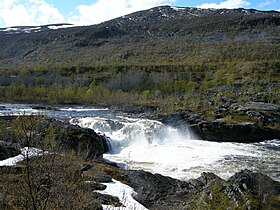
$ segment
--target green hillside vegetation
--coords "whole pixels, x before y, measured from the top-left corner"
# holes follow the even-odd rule
[[[84,67],[80,66],[66,67],[58,66],[19,68],[19,70],[10,70],[2,69],[0,79],[2,89],[0,96],[3,102],[39,103],[54,103],[71,104],[75,103],[111,106],[151,106],[174,110],[181,109],[187,109],[196,110],[220,105],[226,102],[220,99],[227,97],[224,100],[235,102],[244,102],[254,100],[273,103],[279,102],[279,75],[280,61],[267,62],[240,62],[216,63],[180,65],[150,65],[90,66]]]
[[[57,30],[47,30],[31,34],[21,33],[12,35],[0,32],[0,102],[33,103],[82,104],[124,107],[135,106],[146,107],[168,111],[181,110],[189,110],[210,113],[214,108],[227,104],[255,101],[274,103],[279,103],[280,79],[280,13],[238,9],[234,10],[201,10],[189,7],[181,12],[175,11],[168,7],[159,7],[152,10],[143,11],[97,25],[85,27],[76,27]]]

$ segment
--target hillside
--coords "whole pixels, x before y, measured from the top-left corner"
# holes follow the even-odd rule
[[[116,206],[122,208],[131,197],[124,191],[117,191],[118,197],[103,194],[109,185],[121,181],[123,188],[131,187],[135,190],[134,199],[149,209],[280,209],[280,183],[263,174],[247,170],[247,166],[256,171],[266,169],[279,177],[277,169],[280,133],[280,12],[242,9],[204,9],[162,6],[124,16],[96,25],[77,27],[67,23],[39,26],[27,26],[0,28],[0,111],[0,160],[0,209],[99,209]],[[134,150],[142,154],[139,137],[145,136],[144,147],[154,149],[138,158],[144,170],[127,170],[118,168],[116,163],[106,161],[102,157],[113,144],[107,145],[110,138],[96,131],[59,120],[68,118],[73,124],[78,123],[80,116],[88,122],[97,118],[105,122],[97,126],[105,127],[121,136],[120,131],[133,130],[135,124],[142,129],[158,127],[153,124],[139,124],[144,118],[157,120],[156,124],[162,122],[168,133],[161,130],[128,133],[129,138],[124,141],[130,148],[128,155],[123,155],[124,163],[136,164],[130,156]],[[152,154],[165,161],[164,167],[178,174],[182,171],[201,170],[194,163],[199,161],[212,168],[206,160],[213,161],[214,170],[229,175],[228,167],[236,169],[237,165],[245,169],[225,180],[210,172],[204,173],[199,177],[184,181],[144,171],[151,162],[159,168],[152,158]],[[91,112],[85,116],[81,110],[93,107],[83,105],[103,106],[110,107],[108,114],[95,115]],[[191,162],[191,168],[182,167],[174,153],[183,154],[193,153],[193,156],[183,156],[182,162]],[[40,113],[48,110],[56,119],[39,116],[30,117],[29,113]],[[17,114],[22,110],[32,110],[24,116],[5,116],[5,112]],[[28,103],[27,109],[17,105],[13,107],[5,103]],[[13,166],[7,166],[7,157],[19,162]],[[156,135],[164,138],[155,144],[152,140]],[[192,141],[189,130],[194,132],[193,138],[208,141]],[[133,125],[129,121],[117,122],[116,118],[133,120]],[[176,144],[179,132],[183,138]],[[61,110],[61,118],[54,113]],[[134,139],[137,145],[131,144],[130,139]],[[74,116],[64,110],[71,110]],[[122,149],[122,143],[116,143]],[[158,143],[160,150],[155,150]],[[146,157],[152,161],[146,162]]]
[[[186,8],[164,6],[141,11],[102,23],[97,25],[77,27],[67,24],[61,24],[42,26],[4,28],[0,30],[0,101],[5,102],[37,103],[86,104],[128,108],[137,111],[154,111],[159,110],[165,113],[180,111],[188,118],[194,113],[195,117],[187,121],[194,123],[217,120],[229,123],[251,122],[261,126],[279,128],[280,116],[278,108],[271,108],[270,104],[280,105],[280,13],[275,11],[262,11],[242,9],[208,9]],[[240,106],[251,107],[245,111],[239,112]],[[256,101],[256,108],[249,104]],[[268,108],[263,108],[267,104]]]
[[[96,25],[83,27],[60,28],[61,25],[30,27],[19,27],[4,29],[0,29],[0,66],[43,64],[68,64],[72,65],[83,64],[99,64],[122,63],[131,64],[154,63],[158,64],[167,63],[178,63],[238,60],[251,60],[279,59],[279,44],[280,34],[279,30],[280,20],[280,13],[272,11],[266,12],[254,10],[236,9],[232,10],[224,9],[213,9],[181,8],[165,6],[138,12]]]

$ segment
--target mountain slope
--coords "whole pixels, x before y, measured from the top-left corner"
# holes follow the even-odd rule
[[[238,137],[228,134],[233,131],[241,135],[246,132],[254,141],[260,137],[265,140],[272,137],[262,137],[258,133],[272,134],[273,138],[279,134],[280,120],[279,109],[271,109],[270,103],[280,105],[280,13],[273,11],[266,12],[254,10],[238,9],[229,10],[225,9],[216,10],[212,9],[180,8],[165,6],[138,12],[96,25],[79,27],[62,24],[34,27],[20,27],[0,29],[0,102],[30,103],[85,104],[106,106],[131,107],[135,111],[151,110],[166,113],[183,112],[181,119],[187,119],[188,123],[201,125],[192,127],[199,133],[208,130],[206,139],[219,136],[215,131],[224,136]],[[165,120],[165,115],[157,117]],[[267,131],[276,128],[275,132]]]
[[[182,8],[163,6],[141,11],[93,26],[63,28],[56,30],[52,30],[48,27],[27,27],[20,30],[0,29],[0,66],[43,64],[51,63],[76,65],[78,63],[96,64],[111,63],[141,63],[145,62],[152,63],[183,63],[191,61],[215,61],[239,59],[253,60],[266,59],[278,59],[280,50],[279,44],[280,36],[280,13],[273,11],[266,12],[254,10],[236,9],[232,10],[224,9],[210,9]],[[248,52],[258,51],[258,55],[252,55]]]

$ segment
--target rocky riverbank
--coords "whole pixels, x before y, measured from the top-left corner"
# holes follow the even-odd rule
[[[44,117],[30,116],[17,117],[15,116],[9,116],[5,117],[0,117],[1,132],[0,135],[0,148],[1,160],[8,158],[10,156],[15,156],[20,153],[18,149],[26,146],[30,146],[48,150],[48,148],[41,148],[43,147],[47,147],[51,144],[55,145],[55,150],[62,151],[73,151],[84,159],[87,160],[98,159],[109,150],[106,137],[98,134],[91,129],[84,128],[65,122]],[[52,142],[45,143],[46,138]]]
[[[123,112],[142,117],[158,120],[166,124],[181,128],[188,127],[195,133],[198,139],[221,142],[237,142],[242,143],[259,142],[267,140],[280,139],[280,105],[260,102],[249,102],[245,104],[225,104],[210,111],[208,110],[199,112],[197,113],[190,110],[182,110],[170,113],[161,111],[155,108],[127,108],[123,109]]]
[[[127,170],[119,168],[113,163],[109,163],[102,159],[102,154],[108,151],[106,138],[90,129],[81,128],[65,122],[45,118],[29,117],[20,118],[14,117],[0,117],[1,131],[1,145],[0,149],[1,159],[15,156],[20,153],[19,146],[26,146],[27,137],[32,137],[30,143],[38,148],[44,149],[44,142],[51,138],[51,143],[55,152],[32,158],[32,166],[23,161],[14,166],[0,166],[0,184],[2,203],[0,202],[1,209],[7,209],[22,205],[14,202],[18,192],[23,193],[18,187],[19,180],[25,181],[26,169],[31,166],[33,171],[35,188],[45,192],[44,196],[51,192],[54,197],[48,197],[52,202],[51,207],[59,207],[56,198],[60,200],[61,205],[65,205],[69,207],[93,209],[102,209],[102,205],[124,207],[123,201],[117,197],[100,193],[107,188],[105,184],[117,180],[133,188],[136,193],[133,198],[148,209],[266,209],[280,209],[280,183],[263,174],[245,170],[239,172],[225,180],[212,173],[202,173],[200,177],[184,181],[140,170]],[[197,120],[202,116],[183,116],[181,112],[173,115],[161,115],[161,119],[167,123],[175,122],[180,126],[192,118],[195,124],[207,123]],[[64,183],[68,183],[67,192],[63,190]],[[24,135],[19,138],[20,133],[35,134],[26,136]],[[66,197],[72,198],[71,202],[66,202]],[[21,195],[29,199],[29,193]],[[35,127],[29,125],[30,119]],[[19,132],[23,127],[25,132]]]
[[[140,170],[125,170],[99,162],[93,162],[83,167],[82,175],[95,183],[104,184],[112,181],[113,179],[118,180],[132,187],[137,194],[133,198],[149,209],[237,209],[278,209],[280,206],[279,195],[280,197],[280,183],[273,180],[269,177],[260,173],[255,173],[248,170],[244,170],[237,173],[225,181],[213,173],[202,173],[200,177],[186,181],[182,181],[158,174],[154,174]],[[117,197],[104,199],[103,195],[98,195],[97,199],[103,204],[115,206]]]

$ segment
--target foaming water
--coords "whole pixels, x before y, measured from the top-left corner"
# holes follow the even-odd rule
[[[29,115],[44,114],[57,119],[63,120],[67,120],[74,124],[93,129],[97,132],[104,134],[110,138],[111,152],[104,155],[105,158],[116,162],[122,167],[129,169],[143,169],[154,173],[158,173],[180,179],[186,179],[198,177],[203,172],[213,172],[223,178],[227,178],[242,169],[246,168],[255,171],[261,172],[270,176],[276,180],[280,181],[280,140],[265,141],[260,143],[249,144],[217,142],[212,142],[197,140],[191,131],[187,127],[179,129],[164,125],[160,122],[153,120],[134,118],[129,118],[122,115],[117,117],[108,109],[92,107],[72,106],[47,106],[47,109],[38,109],[40,105],[2,104],[0,107],[0,116],[21,115]]]
[[[159,173],[176,178],[183,179],[183,180],[198,177],[203,172],[213,172],[225,179],[237,172],[245,168],[265,173],[277,180],[280,180],[279,174],[280,152],[280,141],[276,140],[253,144],[214,142],[196,140],[193,134],[187,127],[183,129],[177,129],[163,124],[157,121],[144,119],[138,119],[119,117],[113,121],[103,118],[83,118],[70,120],[72,123],[93,129],[110,137],[112,149],[110,153],[104,155],[104,157],[128,169],[143,169],[155,173]]]

